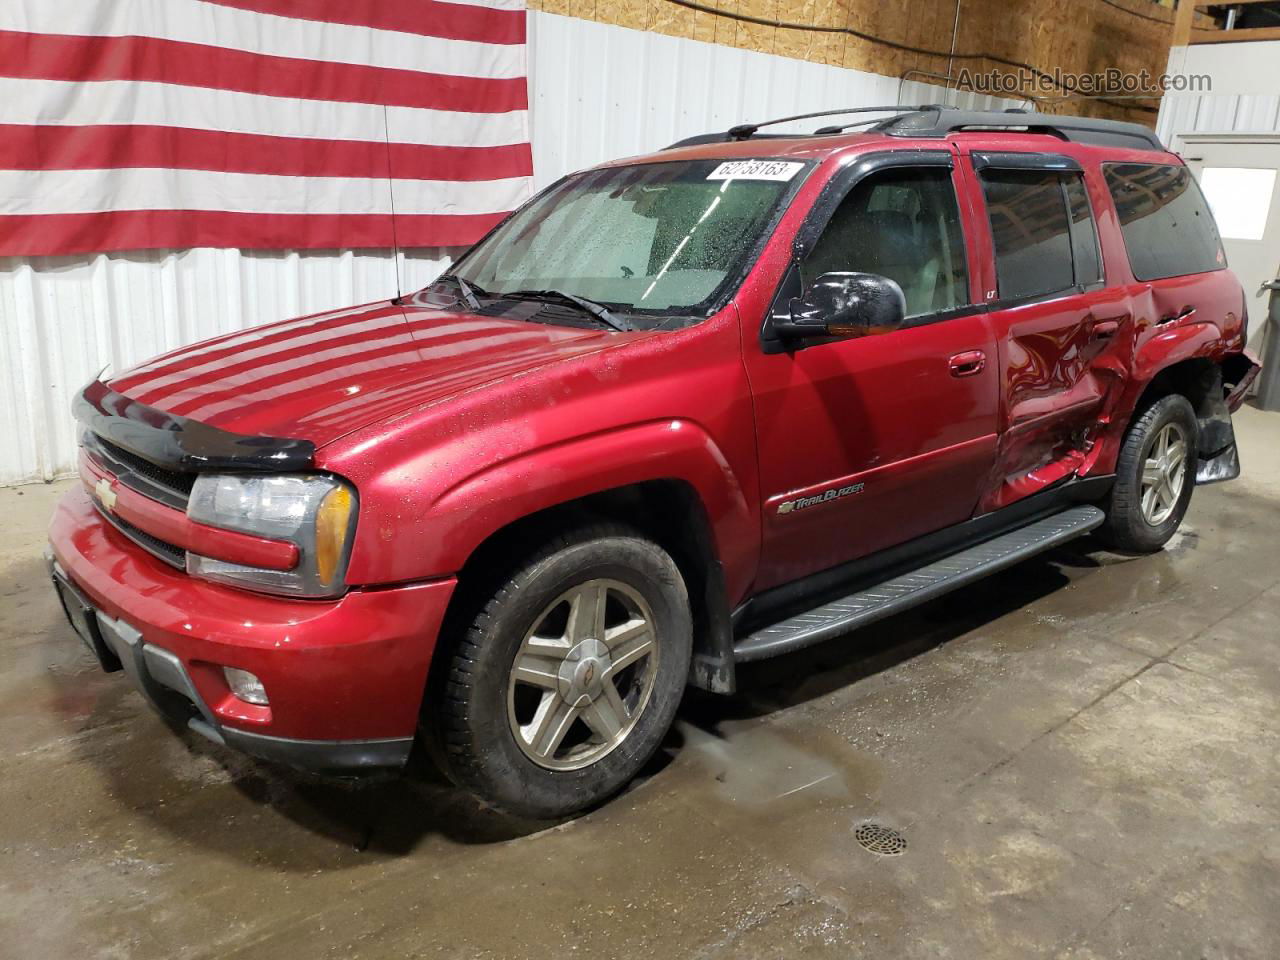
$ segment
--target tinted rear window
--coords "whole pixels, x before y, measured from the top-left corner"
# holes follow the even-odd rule
[[[1106,180],[1116,206],[1131,266],[1137,280],[1147,281],[1224,269],[1226,262],[1217,228],[1201,193],[1187,169],[1181,166],[1148,164],[1104,164]]]

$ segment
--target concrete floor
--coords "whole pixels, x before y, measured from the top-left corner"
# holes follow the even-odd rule
[[[392,781],[351,788],[293,777],[168,733],[121,677],[100,674],[62,619],[38,558],[43,524],[62,485],[0,490],[0,738],[7,748],[0,785],[0,956],[25,958],[626,957],[1276,958],[1280,953],[1280,416],[1245,409],[1237,419],[1247,478],[1197,492],[1184,530],[1163,554],[1124,560],[1085,540],[848,640],[754,670],[737,698],[690,697],[667,749],[636,788],[596,812],[552,829],[500,819],[436,782]],[[870,819],[902,830],[909,845],[903,856],[878,858],[855,842],[854,828]]]

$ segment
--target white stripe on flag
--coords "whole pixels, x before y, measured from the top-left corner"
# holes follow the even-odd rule
[[[196,210],[270,214],[390,214],[391,208],[387,179],[370,178],[299,177],[173,169],[128,168],[108,170],[0,171],[0,213],[33,215],[89,213],[118,210]],[[443,215],[487,214],[511,211],[529,195],[529,177],[470,182],[393,180],[397,215],[427,213]]]
[[[159,125],[286,137],[384,142],[384,111],[381,105],[294,99],[160,83],[132,81],[80,82],[0,78],[0,123],[76,126],[98,124]],[[529,142],[527,111],[494,114],[458,112],[395,106],[386,108],[386,123],[392,142],[423,145],[489,147]]]
[[[24,3],[0,2],[0,29],[53,35],[150,37],[226,48],[267,55],[473,77],[510,78],[526,76],[525,45],[484,43],[433,37],[326,22],[282,17],[192,0],[115,0],[105,3],[82,0],[28,0]]]

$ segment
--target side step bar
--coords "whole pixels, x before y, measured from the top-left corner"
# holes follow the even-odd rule
[[[1089,532],[1104,523],[1105,515],[1098,507],[1083,505],[1070,508],[897,577],[753,632],[734,644],[734,662],[750,662],[806,647],[921,604]]]

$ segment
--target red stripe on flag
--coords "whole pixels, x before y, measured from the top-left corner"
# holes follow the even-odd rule
[[[391,216],[355,214],[295,214],[287,215],[169,210],[146,210],[80,214],[0,215],[0,256],[64,255],[116,250],[210,247],[253,249],[314,249],[389,248],[393,246]],[[395,219],[395,238],[401,247],[470,246],[504,217],[505,213],[462,215],[428,214],[398,214]]]
[[[206,45],[144,37],[84,37],[0,31],[0,76],[83,82],[117,80],[160,82],[300,99],[367,103],[477,113],[503,113],[527,108],[526,78],[477,78],[257,54]]]
[[[494,180],[533,175],[529,143],[490,147],[453,147],[360,141],[293,138],[149,125],[109,125],[74,127],[0,124],[0,169],[27,170],[51,170],[155,168],[316,177],[367,177],[454,181]]]
[[[395,3],[379,2],[354,4],[349,0],[208,0],[219,5],[286,17],[367,27],[441,38],[509,45],[524,43],[526,38],[526,15],[524,10],[503,10],[462,3],[441,2],[437,0],[401,0]]]

